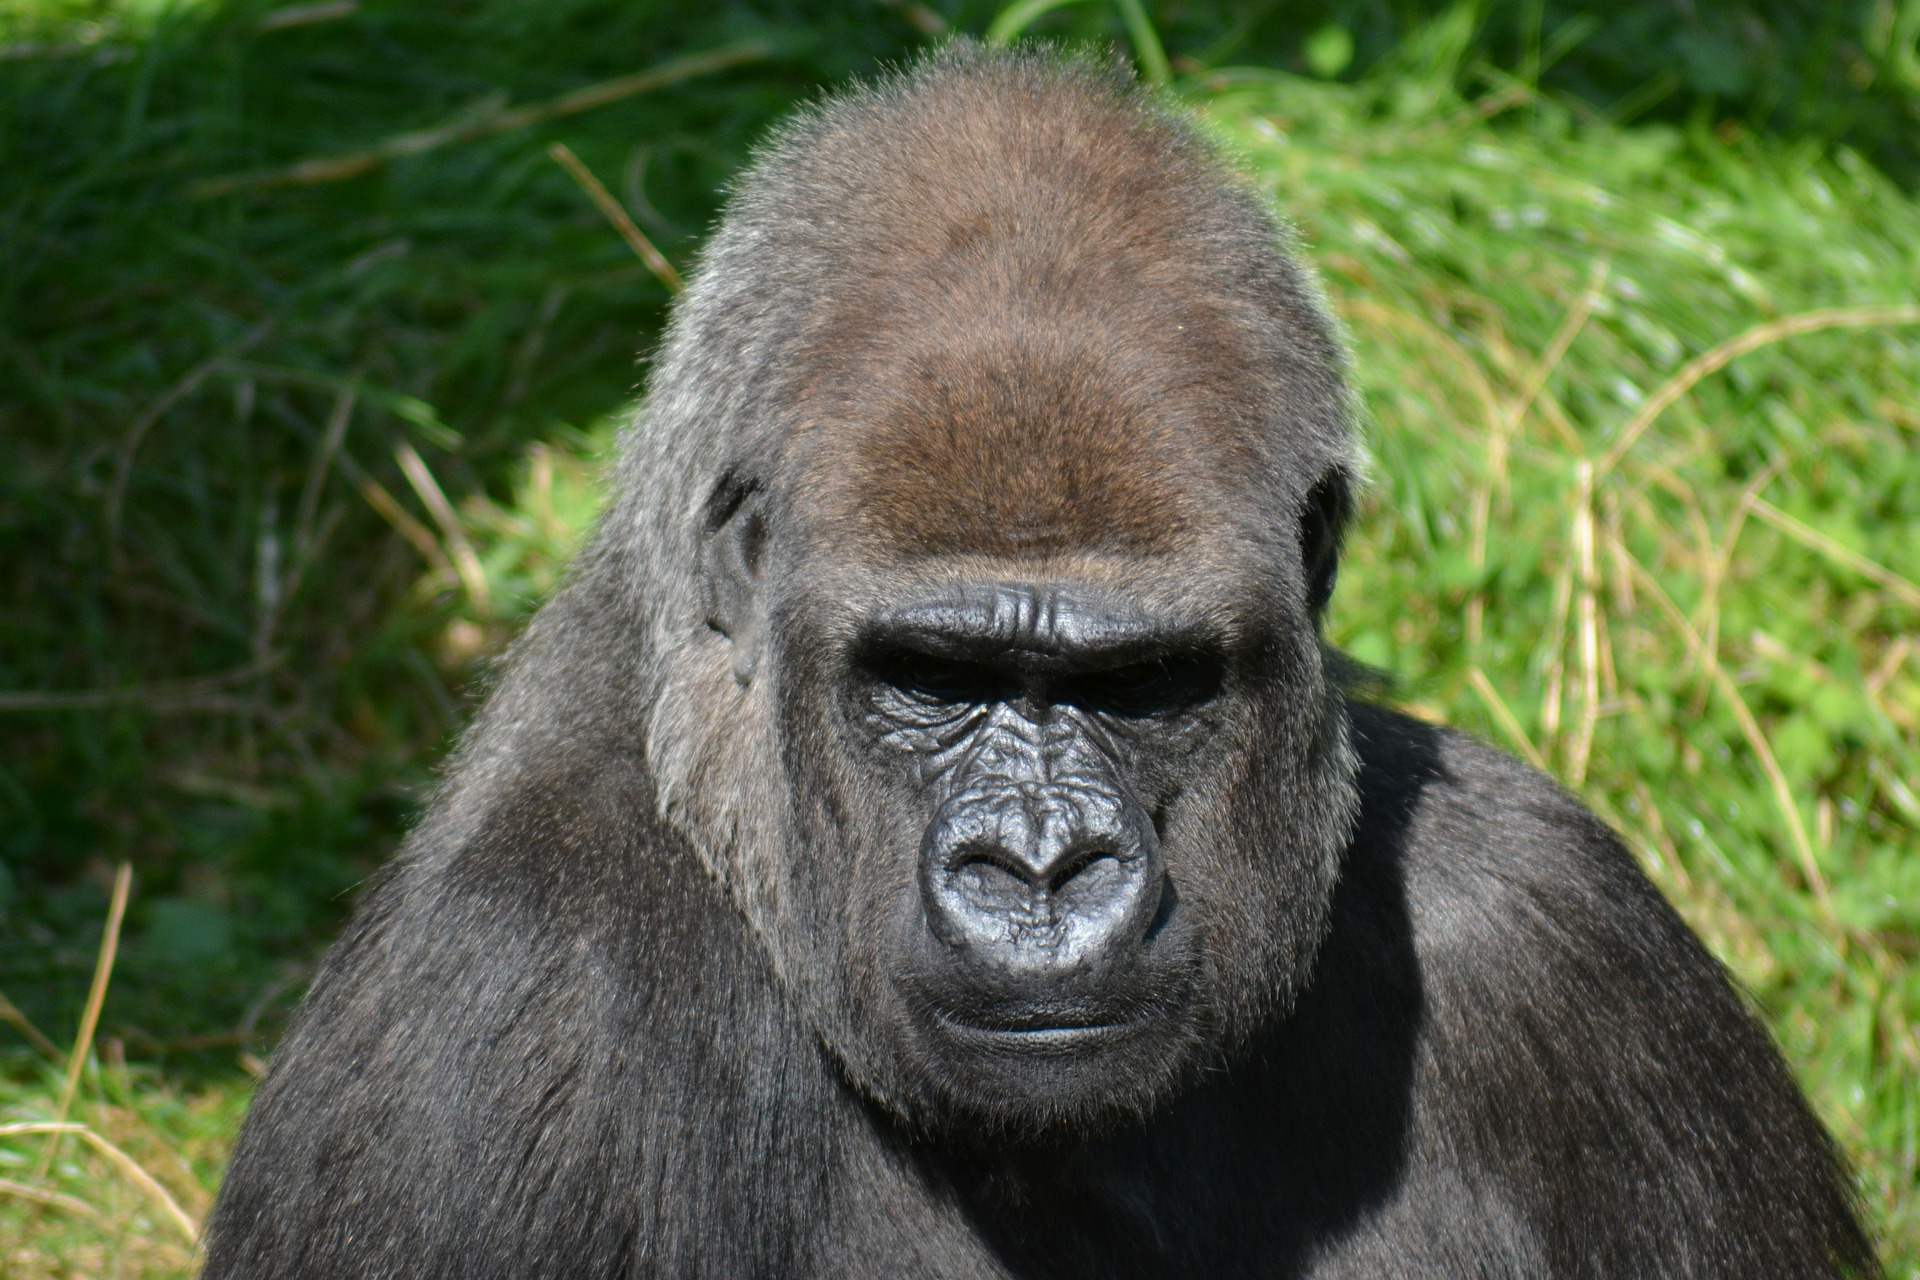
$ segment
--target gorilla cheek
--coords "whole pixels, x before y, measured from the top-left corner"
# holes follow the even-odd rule
[[[883,838],[893,799],[868,786],[834,731],[833,721],[804,696],[789,696],[779,700],[780,782],[787,797],[782,847],[778,855],[782,890],[768,920],[755,921],[785,981],[797,993],[829,1048],[845,1060],[864,1061],[872,1056],[860,1049],[874,1038],[868,1022],[878,987],[879,961],[873,939],[887,862]],[[804,689],[824,676],[784,656],[772,667],[790,676],[782,683],[789,689]]]
[[[1353,787],[1342,725],[1332,723],[1323,734],[1293,732],[1259,720],[1226,728],[1206,749],[1212,761],[1166,810],[1164,822],[1166,856],[1185,911],[1193,921],[1203,966],[1195,986],[1195,1020],[1206,1028],[1211,1057],[1230,1056],[1274,1016],[1285,1013],[1310,979],[1315,952],[1327,927],[1329,902],[1339,854],[1345,842]],[[1331,749],[1311,746],[1323,735],[1333,744]],[[1298,707],[1298,693],[1285,700]]]

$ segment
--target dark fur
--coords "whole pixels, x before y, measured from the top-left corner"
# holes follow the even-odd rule
[[[1278,230],[1185,128],[1097,70],[961,49],[801,117],[746,177],[675,321],[646,404],[625,442],[617,499],[565,590],[538,615],[468,741],[439,803],[335,950],[260,1089],[211,1226],[207,1277],[1024,1276],[1823,1276],[1876,1271],[1830,1144],[1723,974],[1600,823],[1547,779],[1466,738],[1342,697],[1315,632],[1355,458],[1338,341]],[[858,749],[831,704],[858,619],[913,589],[1064,576],[1141,609],[1211,625],[1234,657],[1218,706],[1141,785],[1166,790],[1164,856],[1194,941],[1192,996],[1150,1051],[1117,1056],[1093,1089],[980,1091],[957,1062],[925,1050],[887,979],[886,916],[912,881],[893,848],[913,791]]]

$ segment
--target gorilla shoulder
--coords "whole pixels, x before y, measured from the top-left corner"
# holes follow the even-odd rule
[[[1405,894],[1416,956],[1428,982],[1429,1017],[1446,1013],[1437,998],[1499,1003],[1502,1016],[1523,1016],[1532,1002],[1564,1014],[1569,986],[1595,988],[1580,1005],[1597,1016],[1636,997],[1663,1002],[1692,982],[1725,988],[1717,966],[1637,867],[1615,833],[1554,780],[1507,754],[1453,728],[1425,723],[1374,705],[1351,705],[1354,749],[1360,758],[1361,817],[1353,855],[1357,864],[1383,863]],[[1457,990],[1433,988],[1458,978]]]
[[[1362,816],[1347,868],[1370,901],[1402,904],[1419,994],[1412,1097],[1449,1100],[1440,1109],[1416,1104],[1410,1127],[1412,1161],[1447,1165],[1507,1189],[1560,1267],[1598,1274],[1692,1274],[1824,1274],[1833,1257],[1865,1257],[1858,1236],[1845,1231],[1845,1195],[1835,1156],[1771,1044],[1719,965],[1635,865],[1615,833],[1546,775],[1467,735],[1370,706],[1352,706],[1353,742],[1361,761]],[[1718,1219],[1783,1223],[1778,1231],[1721,1236],[1709,1254],[1689,1258],[1699,1223]],[[1597,1237],[1580,1226],[1584,1205],[1612,1204],[1610,1232]]]

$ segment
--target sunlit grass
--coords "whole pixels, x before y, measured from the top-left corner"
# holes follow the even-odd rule
[[[0,1077],[0,1251],[0,1273],[14,1280],[66,1277],[175,1277],[187,1274],[195,1253],[179,1215],[191,1223],[203,1221],[251,1090],[238,1079],[186,1090],[149,1070],[114,1058],[91,1066],[69,1126],[83,1131],[66,1133],[45,1176],[33,1178],[51,1136],[34,1128],[58,1097],[57,1073],[11,1069]]]

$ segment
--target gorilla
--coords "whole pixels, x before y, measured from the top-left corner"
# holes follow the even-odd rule
[[[206,1277],[1610,1277],[1791,1277],[1876,1274],[1836,1152],[1737,992],[1604,825],[1548,779],[1467,737],[1374,706],[1320,633],[1360,459],[1339,333],[1282,228],[1184,119],[1099,62],[959,46],[804,112],[758,154],[677,309],[615,471],[616,495],[564,587],[530,623],[425,820],[325,964],[259,1090],[210,1225]]]

